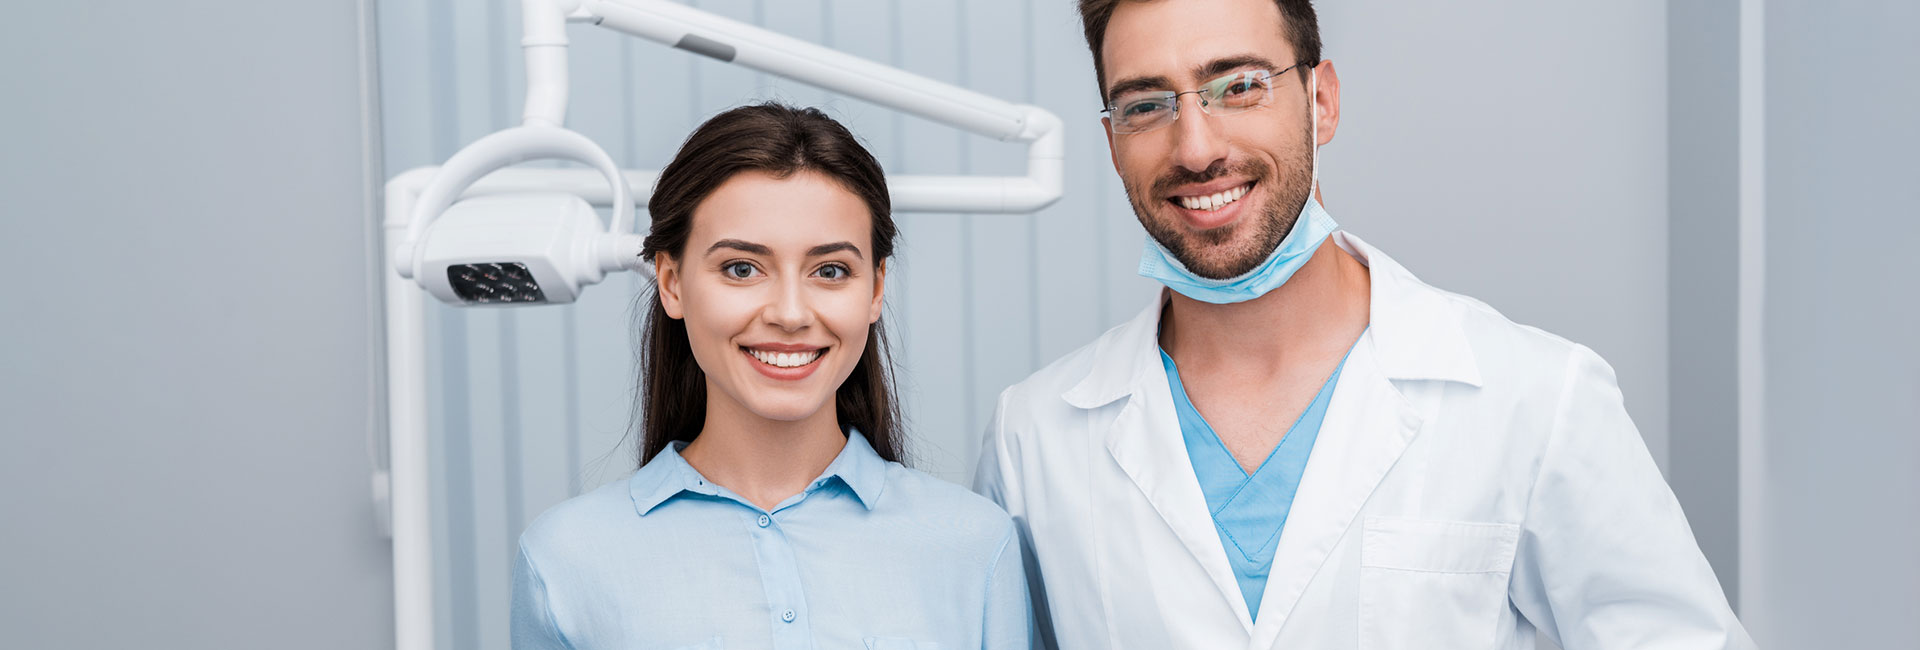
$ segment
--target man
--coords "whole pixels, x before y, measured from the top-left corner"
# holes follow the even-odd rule
[[[1150,238],[1140,271],[1171,289],[1141,315],[1003,392],[983,450],[977,486],[1013,514],[1022,533],[1044,643],[1065,648],[1531,648],[1540,633],[1567,648],[1750,648],[1753,643],[1735,619],[1674,498],[1625,412],[1612,370],[1589,349],[1505,319],[1483,303],[1428,287],[1380,251],[1338,229],[1317,200],[1317,147],[1332,140],[1340,119],[1339,82],[1332,63],[1321,60],[1315,13],[1307,0],[1079,0],[1103,98],[1113,163]]]

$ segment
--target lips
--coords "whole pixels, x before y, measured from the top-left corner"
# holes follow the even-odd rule
[[[830,348],[788,344],[742,346],[738,348],[755,370],[770,378],[783,381],[798,381],[811,375],[820,365],[819,361]]]
[[[748,353],[760,362],[780,368],[793,368],[802,366],[812,363],[822,355],[823,349],[795,352],[779,352],[747,348]]]
[[[1238,185],[1202,187],[1169,197],[1165,200],[1188,228],[1197,231],[1207,231],[1227,226],[1239,219],[1243,207],[1240,203],[1258,183],[1250,181]]]
[[[1253,183],[1249,182],[1238,186],[1215,192],[1205,194],[1178,196],[1171,197],[1169,200],[1188,210],[1205,211],[1215,211],[1242,198],[1251,190]]]

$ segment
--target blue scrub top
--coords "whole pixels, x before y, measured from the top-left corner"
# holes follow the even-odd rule
[[[1228,558],[1252,618],[1256,618],[1277,545],[1332,394],[1344,365],[1344,359],[1281,441],[1251,476],[1247,474],[1188,398],[1173,359],[1162,349],[1160,353],[1171,390],[1184,442]]]
[[[677,442],[630,476],[547,510],[523,535],[515,574],[510,627],[514,649],[582,650],[608,648],[811,650],[817,648],[1028,648],[1030,613],[1020,548],[1010,518],[993,503],[962,488],[881,458],[858,431],[851,433],[840,455],[804,490],[769,511],[708,480],[680,456]]]

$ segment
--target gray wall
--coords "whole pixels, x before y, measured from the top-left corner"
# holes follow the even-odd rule
[[[1510,318],[1590,346],[1616,368],[1626,404],[1656,460],[1665,466],[1668,443],[1667,164],[1666,3],[1656,0],[1572,3],[1490,0],[1426,3],[1380,0],[1319,1],[1327,55],[1342,73],[1344,107],[1340,134],[1323,152],[1323,184],[1329,211],[1348,229],[1374,242],[1432,285],[1482,299]]]
[[[1568,7],[1519,0],[1478,0],[1432,7],[1390,2],[1322,2],[1323,31],[1347,93],[1343,129],[1325,152],[1323,179],[1329,208],[1345,227],[1377,243],[1434,285],[1483,298],[1515,319],[1591,345],[1617,367],[1632,412],[1656,457],[1665,462],[1667,445],[1666,4],[1648,0]],[[1142,235],[1114,178],[1096,116],[1097,95],[1071,3],[1063,0],[696,0],[689,4],[1006,98],[1043,105],[1069,121],[1066,197],[1037,216],[903,215],[903,246],[887,296],[919,466],[954,481],[969,476],[980,430],[997,391],[1143,309],[1156,287],[1134,274]],[[510,551],[524,523],[561,499],[632,471],[631,441],[622,443],[631,401],[630,302],[641,286],[630,273],[589,291],[573,306],[506,310],[430,308],[442,647],[502,647]],[[602,30],[571,28],[573,88],[569,125],[598,140],[626,167],[659,168],[697,122],[725,108],[762,97],[822,106],[862,135],[892,173],[1019,173],[1021,149]],[[469,141],[517,121],[522,93],[516,1],[390,0],[380,4],[386,169],[435,164]]]
[[[10,3],[0,26],[0,195],[0,274],[7,286],[0,338],[0,584],[0,644],[18,648],[372,648],[392,644],[389,547],[375,529],[368,483],[371,364],[363,142],[357,3],[201,2]]]
[[[1909,648],[1920,635],[1920,428],[1920,274],[1911,260],[1920,242],[1920,167],[1913,154],[1920,149],[1920,78],[1907,69],[1920,60],[1920,43],[1911,26],[1920,23],[1920,4],[1892,0],[1822,3],[1765,1],[1765,388],[1764,452],[1757,466],[1743,468],[1760,489],[1758,540],[1764,544],[1742,581],[1763,581],[1748,616],[1762,642],[1777,648]]]
[[[1668,478],[1682,503],[1700,545],[1730,599],[1739,606],[1739,446],[1737,333],[1738,329],[1740,201],[1740,2],[1730,0],[1669,2],[1669,142],[1669,338],[1670,428]]]

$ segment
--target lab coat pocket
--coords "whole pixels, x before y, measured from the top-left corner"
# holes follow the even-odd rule
[[[867,650],[940,650],[939,644],[927,642],[917,642],[910,639],[894,637],[868,637],[864,639]]]
[[[1490,647],[1507,604],[1507,586],[1521,528],[1511,524],[1435,521],[1371,517],[1365,519],[1361,549],[1361,584],[1359,610],[1360,650],[1391,650],[1436,648],[1465,649]]]

